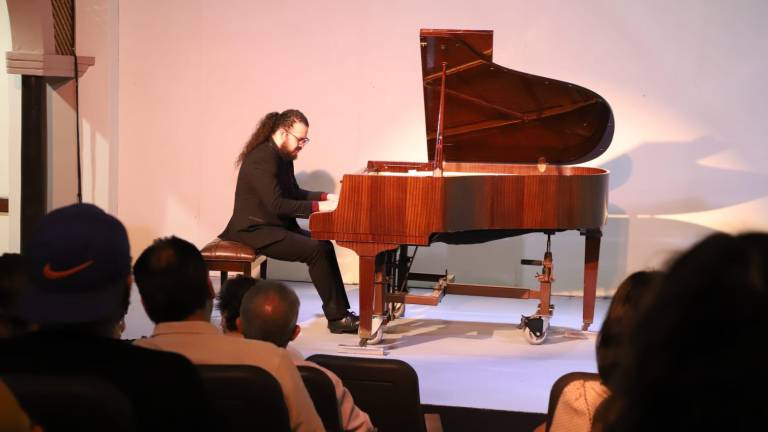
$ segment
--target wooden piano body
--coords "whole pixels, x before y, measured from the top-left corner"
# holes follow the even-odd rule
[[[601,229],[607,217],[608,191],[608,171],[597,168],[564,166],[596,157],[607,148],[613,133],[613,117],[609,106],[599,95],[575,85],[513,71],[491,63],[492,31],[422,30],[421,40],[428,155],[434,157],[437,134],[436,122],[440,83],[436,81],[436,68],[446,61],[444,156],[441,175],[433,175],[434,162],[370,162],[361,173],[344,175],[337,210],[315,213],[309,219],[312,238],[334,240],[341,246],[354,250],[360,256],[360,343],[379,341],[386,322],[398,316],[396,305],[406,303],[437,304],[442,296],[449,293],[520,298],[540,298],[537,316],[550,316],[550,279],[542,278],[539,291],[520,288],[453,284],[450,280],[434,278],[438,284],[432,296],[410,295],[406,288],[411,266],[407,246],[429,246],[432,242],[475,243],[534,232],[554,233],[566,230],[579,230],[585,238],[583,329],[587,329],[593,318]],[[541,264],[552,267],[545,257]]]

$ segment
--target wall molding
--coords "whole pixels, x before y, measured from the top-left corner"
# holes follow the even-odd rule
[[[10,74],[74,78],[74,56],[10,51],[6,53],[7,72]],[[78,77],[82,77],[89,67],[95,65],[95,58],[90,56],[77,56],[77,61]]]

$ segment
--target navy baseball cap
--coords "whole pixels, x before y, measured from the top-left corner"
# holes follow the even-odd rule
[[[22,293],[19,305],[19,314],[30,322],[40,324],[66,324],[90,322],[119,317],[125,312],[126,300],[126,279],[130,273],[131,263],[129,242],[125,228],[119,220],[91,204],[74,204],[54,210],[43,217],[27,246],[24,255],[28,265],[30,284]]]

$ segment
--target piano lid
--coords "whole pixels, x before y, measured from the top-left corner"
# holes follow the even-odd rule
[[[446,162],[525,163],[536,163],[542,158],[552,164],[570,164],[588,161],[602,154],[608,147],[613,135],[613,116],[609,105],[601,96],[585,88],[565,82],[511,70],[492,62],[493,31],[421,29],[420,36],[428,153],[430,161],[434,159],[441,80],[442,62],[447,62],[444,137],[444,154]]]

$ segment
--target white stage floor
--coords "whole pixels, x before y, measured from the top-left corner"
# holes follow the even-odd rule
[[[524,300],[448,295],[439,306],[407,305],[405,317],[390,324],[382,342],[388,349],[386,357],[404,360],[414,367],[419,377],[422,404],[479,408],[536,413],[546,412],[551,384],[560,376],[571,371],[596,371],[595,336],[602,322],[609,299],[597,299],[595,322],[588,333],[581,333],[581,297],[554,296],[555,311],[550,335],[543,345],[529,345],[517,327],[521,314],[531,314],[535,309],[538,300]],[[301,336],[292,344],[306,356],[317,353],[336,354],[337,344],[357,344],[357,335],[335,335],[328,332],[321,310],[319,297],[310,283],[287,282],[298,294],[301,300],[299,321],[303,329]],[[134,288],[125,337],[130,339],[150,335],[152,326],[142,308]],[[359,311],[357,286],[347,286],[348,295],[354,311]],[[214,311],[214,320],[218,323],[218,314]]]

